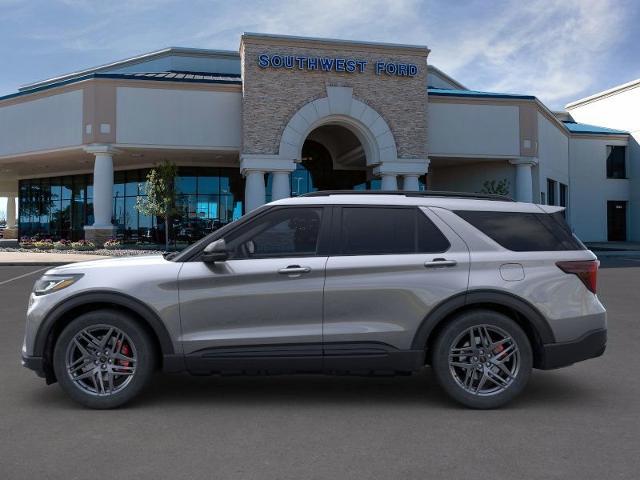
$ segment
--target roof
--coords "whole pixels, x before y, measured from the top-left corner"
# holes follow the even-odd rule
[[[577,100],[569,103],[564,107],[567,109],[571,109],[576,107],[582,104],[597,100],[601,98],[605,97],[633,88],[640,86],[640,78],[611,88]]]
[[[93,73],[56,82],[48,83],[38,87],[20,91],[16,93],[0,96],[0,101],[13,98],[29,95],[33,93],[96,78],[157,81],[176,82],[192,83],[241,85],[242,83],[240,75],[228,74],[222,74],[199,72],[187,72],[169,71],[167,72],[151,72],[147,73],[143,72],[129,73]]]
[[[619,130],[587,124],[570,121],[563,121],[564,125],[568,128],[571,133],[583,134],[616,135],[627,135],[629,132],[623,130]]]
[[[69,79],[116,68],[120,68],[145,62],[154,59],[174,55],[205,56],[230,57],[239,59],[239,53],[235,51],[205,49],[178,47],[168,47],[163,49],[142,54],[136,56],[81,70],[24,85],[19,88],[19,91],[34,89],[48,84],[61,82]]]
[[[531,95],[491,92],[468,90],[447,89],[433,88],[428,88],[429,95],[444,96],[469,97],[488,98],[503,98],[524,99],[533,100],[537,97]]]
[[[292,197],[271,202],[270,205],[399,205],[425,206],[438,207],[453,210],[472,210],[539,213],[543,211],[551,212],[562,210],[563,207],[543,206],[525,202],[504,201],[497,199],[484,199],[442,196],[406,195],[400,195],[395,192],[391,194],[378,193],[374,194],[370,192],[363,194],[353,194],[349,193],[318,196],[306,196]]]

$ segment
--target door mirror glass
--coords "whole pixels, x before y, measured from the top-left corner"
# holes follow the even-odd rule
[[[227,259],[229,255],[227,250],[226,243],[224,239],[218,239],[205,247],[202,257],[202,261],[206,262],[211,263],[218,261],[223,261]]]

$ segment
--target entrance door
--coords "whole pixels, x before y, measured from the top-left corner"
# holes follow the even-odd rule
[[[623,201],[607,201],[607,208],[608,238],[609,241],[627,241],[626,225],[627,219],[627,202]]]
[[[251,371],[301,371],[320,370],[321,364],[323,290],[327,253],[321,241],[321,234],[328,226],[324,207],[275,207],[233,231],[224,237],[229,253],[229,259],[212,264],[199,261],[185,262],[179,276],[180,312],[182,331],[182,342],[188,368],[195,373]]]

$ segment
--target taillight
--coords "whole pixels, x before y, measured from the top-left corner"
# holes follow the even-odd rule
[[[589,261],[565,261],[557,262],[556,264],[563,272],[571,274],[575,274],[591,292],[596,293],[597,279],[597,273],[600,261],[596,260],[591,260]]]

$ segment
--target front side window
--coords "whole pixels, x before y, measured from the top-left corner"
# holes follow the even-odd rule
[[[433,223],[422,212],[415,208],[373,207],[342,207],[340,253],[344,255],[370,255],[393,254],[428,253],[439,253],[445,251],[450,247],[449,242]]]
[[[319,236],[323,209],[319,207],[297,207],[295,208],[281,208],[265,214],[252,221],[236,232],[233,232],[225,239],[232,259],[283,257],[312,256],[317,254],[318,250]]]
[[[607,146],[607,178],[612,179],[622,179],[626,178],[626,146]]]

